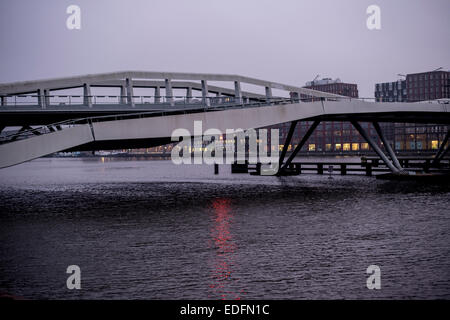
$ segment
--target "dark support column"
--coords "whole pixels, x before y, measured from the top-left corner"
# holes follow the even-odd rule
[[[323,165],[322,163],[318,163],[317,166],[317,173],[321,175],[323,174]]]
[[[372,164],[370,163],[366,163],[366,168],[365,166],[366,171],[366,175],[368,176],[372,176]]]
[[[6,126],[2,124],[0,124],[0,134]]]
[[[297,146],[281,169],[283,169],[287,168],[292,161],[304,145],[310,136],[314,131],[319,124],[321,122],[318,120],[316,120],[311,126],[306,133],[300,142]]]
[[[450,131],[449,129],[445,137],[436,154],[433,161],[433,166],[437,165],[439,162],[445,155],[448,151],[450,146],[446,148],[445,147],[449,139],[450,135]]]
[[[291,141],[298,121],[294,121],[292,122],[291,123],[290,128],[284,144],[282,152],[280,156],[279,163],[279,167],[281,167],[283,163],[284,159],[288,149],[289,144]]]
[[[447,154],[450,149],[450,145],[447,146],[447,147],[441,154],[439,161],[443,159],[443,157]]]
[[[392,172],[397,173],[400,171],[398,168],[396,168],[383,152],[367,133],[360,125],[357,121],[351,121],[352,124],[355,128],[363,137],[369,144],[372,148],[380,157],[391,170]]]
[[[385,149],[389,154],[390,158],[392,159],[393,163],[399,170],[403,170],[403,169],[398,160],[392,148],[385,137],[380,127],[378,122],[373,122],[373,125],[378,135],[382,141]]]

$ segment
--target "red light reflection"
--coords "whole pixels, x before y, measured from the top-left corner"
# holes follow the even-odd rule
[[[230,230],[233,222],[233,215],[230,208],[231,201],[228,199],[220,198],[214,200],[212,204],[213,214],[213,226],[211,230],[211,236],[212,238],[211,245],[215,250],[215,255],[213,260],[212,273],[211,277],[213,282],[210,285],[213,295],[211,298],[230,299],[235,299],[239,300],[240,298],[236,288],[236,279],[233,275],[236,265],[236,257],[235,253],[236,247],[236,243]]]

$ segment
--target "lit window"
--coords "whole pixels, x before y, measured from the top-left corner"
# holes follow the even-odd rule
[[[361,145],[361,149],[364,150],[369,150],[369,144],[367,143],[362,143]]]
[[[341,146],[342,148],[341,144],[335,144],[335,150],[341,150]]]
[[[431,143],[431,148],[435,150],[438,149],[439,143],[439,141],[437,140],[432,140]]]
[[[352,150],[354,151],[358,151],[359,149],[359,143],[352,143]]]
[[[309,144],[309,146],[308,150],[311,151],[315,151],[316,149],[316,148],[315,144]]]
[[[344,143],[343,146],[343,151],[350,151],[350,143]]]
[[[326,144],[326,151],[330,151],[331,149],[331,144]]]

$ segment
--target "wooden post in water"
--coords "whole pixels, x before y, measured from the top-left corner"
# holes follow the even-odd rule
[[[322,163],[318,163],[317,166],[317,173],[321,175],[323,174],[323,165]]]
[[[366,163],[365,167],[366,171],[366,176],[372,176],[372,164],[370,163]]]

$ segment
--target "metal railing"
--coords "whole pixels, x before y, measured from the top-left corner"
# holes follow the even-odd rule
[[[273,105],[281,105],[306,102],[322,101],[361,100],[365,101],[369,99],[373,100],[376,98],[324,97],[292,98],[272,97],[274,98],[254,98],[245,97],[241,98],[231,97],[197,97],[175,96],[171,97],[147,96],[133,96],[133,98],[139,98],[143,105],[150,104],[159,105],[163,108],[146,111],[137,111],[128,113],[89,117],[68,120],[64,121],[40,126],[40,127],[28,129],[0,136],[0,144],[28,138],[28,137],[50,133],[66,128],[77,125],[86,124],[91,124],[95,122],[130,119],[131,118],[140,118],[199,112],[203,112],[218,111],[228,109],[266,106]],[[162,102],[150,103],[145,103],[145,98],[161,98]],[[88,96],[93,98],[112,97],[119,99],[126,99],[128,96]],[[82,96],[62,96],[58,95],[57,97],[65,97],[72,101],[71,97],[85,98]],[[75,106],[80,106],[80,104],[68,104]],[[174,100],[172,105],[171,98],[180,100]],[[30,96],[20,96],[24,98]],[[36,98],[39,96],[31,96]]]
[[[284,98],[264,98],[248,97],[238,98],[230,96],[210,97],[195,96],[191,97],[181,96],[133,96],[97,95],[84,96],[84,95],[23,95],[15,95],[13,96],[3,96],[4,102],[1,107],[22,106],[32,106],[41,107],[41,105],[50,106],[88,106],[88,104],[97,105],[162,105],[172,104],[181,105],[185,105],[206,104],[210,105],[225,104],[232,104],[236,103],[240,100],[250,99],[251,100],[265,101],[270,100],[274,102]]]
[[[40,126],[35,128],[28,129],[0,136],[0,144],[26,139],[27,138],[33,136],[41,135],[54,132],[78,125],[91,124],[96,122],[131,119],[134,118],[141,118],[179,114],[184,114],[198,112],[207,112],[224,110],[229,109],[266,106],[274,104],[280,105],[296,103],[292,99],[286,98],[261,99],[261,101],[251,101],[246,102],[245,99],[240,99],[232,97],[234,99],[225,103],[215,103],[207,104],[204,100],[196,106],[192,106],[189,108],[179,108],[167,106],[163,108],[150,111],[108,115],[88,117],[68,120]],[[213,99],[218,97],[209,97]]]
[[[0,107],[10,107],[23,106],[40,108],[45,107],[85,106],[118,105],[138,106],[155,105],[176,105],[178,106],[203,105],[235,104],[241,101],[246,101],[275,103],[288,100],[293,103],[298,102],[311,102],[323,100],[330,101],[350,100],[372,101],[376,101],[376,98],[327,97],[318,97],[312,96],[308,97],[290,98],[276,97],[268,98],[270,97],[244,96],[240,98],[232,96],[224,96],[212,97],[194,96],[190,97],[184,96],[150,96],[144,95],[140,96],[114,95],[91,95],[87,96],[81,95],[24,95],[2,96],[2,103]]]

